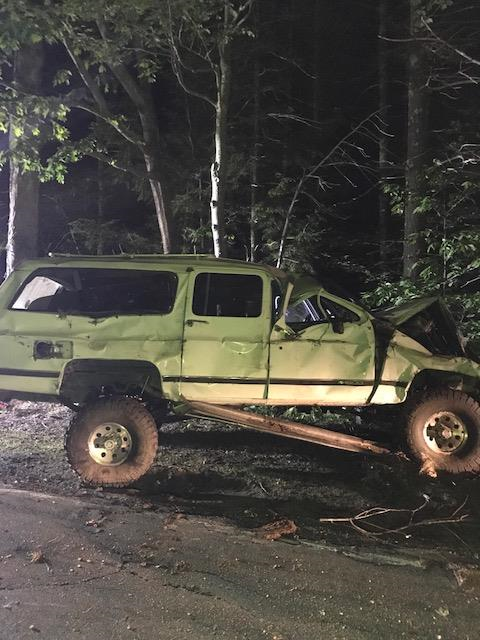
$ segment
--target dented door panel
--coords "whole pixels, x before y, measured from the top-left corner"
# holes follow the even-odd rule
[[[272,331],[268,399],[271,404],[288,404],[294,397],[299,404],[326,404],[330,405],[347,404],[363,404],[367,400],[374,383],[374,365],[373,330],[370,322],[366,319],[362,324],[345,324],[343,335],[334,333],[332,325],[327,323],[309,327],[292,338],[276,331]]]
[[[302,329],[299,321],[287,326],[288,310],[273,329],[271,336],[268,400],[269,404],[290,404],[294,398],[296,404],[357,405],[366,403],[373,389],[375,374],[375,338],[370,318],[361,308],[328,294],[320,288],[313,289],[310,281],[304,286],[303,279],[292,293],[292,311],[302,304],[306,305],[296,319],[300,320],[305,311],[308,317],[303,318],[313,324]],[[326,300],[337,304],[341,303],[343,310],[356,321],[338,322],[326,313],[322,300]]]
[[[268,339],[270,328],[271,291],[270,280],[261,272],[245,272],[262,279],[262,296],[261,305],[255,313],[255,317],[233,317],[218,315],[207,315],[217,312],[212,308],[201,309],[195,299],[195,285],[197,278],[205,276],[205,270],[198,269],[191,272],[185,314],[181,385],[180,389],[181,397],[187,399],[238,404],[249,402],[263,402],[266,396],[266,389],[268,362]],[[217,313],[241,313],[231,309],[232,305],[227,302],[227,310],[222,310],[219,306]],[[210,273],[216,275],[224,275],[225,271],[212,269]],[[242,270],[237,270],[234,275],[242,276]]]

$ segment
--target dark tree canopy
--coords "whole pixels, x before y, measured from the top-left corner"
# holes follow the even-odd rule
[[[39,176],[39,235],[29,252],[202,252],[264,262],[327,275],[365,292],[371,304],[395,302],[428,290],[461,296],[466,281],[471,292],[461,314],[463,322],[475,332],[478,303],[474,290],[480,263],[480,238],[478,216],[480,147],[477,108],[480,92],[480,8],[466,0],[367,0],[363,2],[314,0],[143,0],[135,3],[119,0],[0,1],[2,82],[0,113],[4,186],[11,166],[21,175]],[[46,59],[39,86],[20,87],[13,73],[14,56],[40,45]],[[8,202],[2,202],[3,234],[6,242]]]

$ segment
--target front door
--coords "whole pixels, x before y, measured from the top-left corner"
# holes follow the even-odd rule
[[[360,405],[366,402],[374,386],[375,341],[372,323],[366,313],[357,306],[322,292],[300,301],[287,308],[283,321],[275,325],[271,335],[270,374],[268,394],[268,404],[309,405],[314,404],[335,406]]]
[[[238,404],[266,399],[269,336],[270,330],[270,284],[265,274],[250,270],[234,273],[213,270],[207,271],[199,267],[191,273],[185,318],[181,384],[181,394],[185,399],[219,403]]]

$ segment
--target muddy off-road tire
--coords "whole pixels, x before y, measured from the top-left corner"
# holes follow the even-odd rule
[[[463,392],[451,390],[440,390],[424,394],[416,403],[408,417],[406,434],[408,446],[413,455],[422,462],[431,461],[434,468],[452,473],[480,472],[480,404],[474,399]]]
[[[111,397],[97,400],[85,406],[73,417],[65,437],[65,449],[69,463],[75,472],[87,483],[95,485],[117,487],[126,486],[138,480],[147,473],[155,460],[158,444],[158,433],[156,424],[152,416],[141,402],[132,398],[120,397]]]

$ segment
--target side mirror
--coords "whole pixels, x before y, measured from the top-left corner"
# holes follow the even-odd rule
[[[344,324],[342,320],[338,318],[332,318],[332,328],[335,334],[343,334],[344,332]]]

